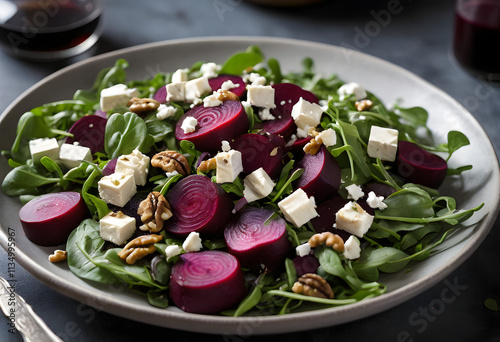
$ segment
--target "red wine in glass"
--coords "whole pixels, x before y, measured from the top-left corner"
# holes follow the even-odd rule
[[[467,71],[473,75],[491,83],[500,84],[500,0],[477,0],[461,1],[459,0],[456,7],[453,51],[456,59]]]
[[[82,53],[94,45],[100,34],[100,20],[102,9],[100,0],[0,0],[0,45],[4,50],[13,54],[18,57],[39,60],[52,60],[70,57]]]

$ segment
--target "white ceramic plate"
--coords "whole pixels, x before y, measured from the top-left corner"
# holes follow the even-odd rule
[[[0,194],[0,244],[7,249],[7,228],[15,228],[16,260],[34,276],[63,294],[101,310],[131,319],[161,326],[199,332],[225,334],[239,334],[250,331],[255,334],[290,332],[334,325],[366,317],[395,306],[426,290],[444,278],[466,260],[485,238],[495,220],[499,205],[499,164],[489,139],[484,131],[471,115],[449,96],[411,73],[385,61],[358,52],[323,44],[279,38],[249,37],[217,37],[219,38],[186,39],[155,43],[121,50],[92,58],[59,71],[35,85],[19,97],[0,117],[1,150],[9,150],[14,139],[17,121],[22,113],[43,103],[71,98],[77,88],[90,88],[98,71],[113,64],[117,58],[125,58],[130,64],[127,73],[129,80],[149,78],[160,71],[172,71],[189,66],[199,60],[221,63],[230,55],[253,44],[260,46],[266,57],[274,57],[280,60],[283,71],[299,71],[303,57],[311,57],[315,60],[316,70],[325,74],[336,73],[345,81],[355,81],[382,98],[387,105],[398,99],[404,99],[403,106],[423,106],[430,114],[429,124],[438,142],[444,142],[448,130],[460,130],[470,138],[471,145],[458,151],[451,161],[452,167],[471,163],[475,167],[461,177],[449,180],[442,186],[442,193],[457,197],[459,208],[473,208],[484,201],[485,207],[469,221],[471,227],[464,229],[447,241],[442,252],[425,261],[412,265],[412,272],[387,276],[382,280],[388,287],[388,292],[379,297],[346,306],[280,316],[232,318],[184,313],[176,308],[158,309],[150,306],[144,298],[122,288],[100,286],[80,279],[73,275],[64,264],[51,264],[46,257],[54,249],[36,246],[27,240],[20,226],[17,213],[21,206],[17,200]],[[0,160],[0,176],[2,180],[9,169],[6,160]]]

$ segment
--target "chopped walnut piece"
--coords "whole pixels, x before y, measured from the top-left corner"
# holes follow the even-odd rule
[[[211,170],[215,170],[217,166],[216,158],[215,157],[207,160],[202,161],[198,167],[196,171],[201,172],[205,173]]]
[[[332,248],[341,254],[344,250],[344,242],[342,238],[338,235],[331,232],[323,232],[315,234],[309,239],[308,243],[312,248],[317,247],[321,245],[325,245]]]
[[[304,146],[303,150],[306,153],[314,155],[318,152],[322,145],[321,139],[318,140],[313,138]]]
[[[49,255],[48,260],[53,263],[60,262],[67,260],[67,251],[61,250],[56,250],[52,253],[54,254]]]
[[[140,236],[134,239],[127,243],[123,249],[117,254],[121,259],[126,261],[129,264],[134,264],[137,260],[141,259],[146,256],[155,252],[156,250],[154,244],[162,240],[163,236],[156,234],[149,235]]]
[[[160,104],[159,102],[153,99],[147,98],[141,98],[133,97],[128,101],[127,106],[129,110],[137,114],[142,114],[151,112],[159,108]]]
[[[325,279],[318,275],[313,273],[306,273],[298,279],[299,280],[293,284],[292,291],[295,293],[316,297],[330,299],[334,299],[334,294],[332,289],[329,283]]]
[[[149,231],[153,233],[159,232],[163,227],[165,221],[172,217],[171,207],[168,202],[163,195],[159,192],[153,191],[147,197],[147,198],[140,203],[138,208],[137,213],[141,218],[141,220],[144,224],[139,227],[142,231]]]
[[[239,101],[239,97],[234,93],[228,90],[224,90],[220,89],[214,93],[217,99],[218,100],[222,102],[230,101],[231,100],[235,101]]]
[[[368,111],[373,106],[373,102],[372,101],[367,99],[363,99],[363,100],[355,102],[355,106],[358,111]]]
[[[175,151],[168,150],[157,153],[153,156],[151,160],[151,165],[156,168],[160,168],[166,172],[172,172],[177,171],[180,175],[186,176],[190,174],[191,172],[190,166],[186,158],[181,154]]]

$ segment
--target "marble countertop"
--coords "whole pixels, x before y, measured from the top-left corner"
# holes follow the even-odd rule
[[[139,44],[178,38],[233,35],[287,37],[344,46],[381,58],[407,69],[445,91],[470,111],[489,135],[498,156],[500,149],[500,135],[496,132],[500,126],[500,88],[491,87],[469,76],[454,61],[450,51],[453,23],[453,1],[374,1],[362,0],[346,2],[328,1],[305,7],[290,9],[264,7],[240,0],[213,0],[209,1],[175,0],[161,2],[154,0],[104,0],[103,35],[90,54],[98,54]],[[337,326],[282,335],[257,336],[244,332],[238,336],[210,335],[214,340],[229,341],[273,341],[277,339],[291,341],[373,340],[378,341],[438,341],[444,338],[450,341],[500,341],[500,313],[487,309],[482,302],[488,298],[500,299],[500,275],[497,264],[500,259],[500,223],[498,219],[489,235],[475,253],[456,270],[435,286],[399,306],[367,318]],[[192,341],[207,338],[207,335],[152,326],[111,315],[68,298],[43,284],[18,265],[17,270],[17,291],[64,341],[131,341],[157,338],[180,341]],[[29,87],[60,68],[89,57],[89,53],[65,61],[38,63],[16,59],[0,52],[0,112]],[[22,341],[21,335],[7,332],[7,320],[3,315],[0,319],[0,341]],[[6,277],[7,271],[6,252],[0,248],[0,275]],[[443,301],[444,289],[451,289],[455,294],[454,299]]]

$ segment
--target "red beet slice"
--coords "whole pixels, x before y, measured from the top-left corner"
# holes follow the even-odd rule
[[[105,176],[107,176],[113,174],[115,171],[116,166],[118,159],[119,158],[115,158],[110,160],[109,160],[107,164],[105,166],[102,171],[102,175]]]
[[[301,161],[296,166],[305,170],[298,180],[295,182],[295,186],[301,188],[306,192],[308,196],[314,196],[316,203],[319,203],[327,198],[336,194],[339,188],[341,179],[341,169],[337,162],[323,145],[315,155],[309,154],[305,154]]]
[[[389,197],[390,195],[396,191],[397,190],[393,187],[389,185],[381,183],[372,182],[367,184],[363,187],[363,191],[365,194],[364,198],[367,198],[369,193],[372,191],[374,192],[376,196],[382,196],[385,198]]]
[[[242,78],[238,76],[234,75],[227,74],[223,74],[213,78],[209,79],[209,84],[212,89],[212,91],[216,91],[221,88],[222,84],[227,81],[232,81],[236,86],[238,83],[238,86],[229,90],[239,97],[241,100],[241,98],[244,94],[246,90],[246,85]]]
[[[235,306],[244,298],[246,291],[243,272],[240,267],[238,260],[230,254],[222,251],[202,251],[182,254],[172,269],[170,283],[170,295],[174,304],[184,311],[193,313],[206,314],[216,314]]]
[[[316,232],[320,233],[328,231],[336,234],[342,237],[344,241],[348,239],[351,234],[343,230],[337,229],[333,226],[336,221],[336,213],[349,202],[337,193],[336,195],[329,199],[317,205],[316,209],[318,216],[314,218],[310,221],[312,225]]]
[[[399,174],[409,182],[423,185],[432,188],[438,188],[442,183],[447,173],[447,164],[445,160],[438,156],[427,151],[414,143],[406,141],[399,141],[396,162],[396,167]]]
[[[105,130],[107,119],[104,118],[98,115],[89,115],[83,117],[74,123],[72,127],[67,131],[75,136],[66,138],[66,143],[71,143],[78,142],[82,146],[90,148],[91,152],[94,153],[104,150]]]
[[[259,168],[262,167],[271,178],[275,178],[279,176],[282,166],[282,159],[284,151],[285,142],[283,138],[277,135],[269,134],[264,134],[248,133],[236,137],[230,144],[232,149],[234,149],[242,153],[242,159],[243,169],[245,173],[250,173]]]
[[[33,199],[22,207],[19,213],[22,226],[27,237],[30,241],[38,245],[47,246],[52,246],[64,244],[70,234],[88,215],[88,211],[85,203],[81,195],[77,192],[61,192],[42,195]]]
[[[161,103],[162,104],[166,103],[167,92],[166,87],[167,86],[162,86],[157,90],[153,96],[153,99]]]
[[[105,119],[107,119],[107,113],[101,110],[96,110],[94,114],[97,116],[101,117]]]
[[[253,272],[259,272],[264,267],[270,271],[274,270],[280,266],[290,250],[291,246],[286,229],[286,224],[284,220],[279,217],[268,220],[273,215],[273,211],[267,209],[254,207],[246,207],[239,211],[228,224],[224,232],[224,236],[229,252],[238,258],[244,268],[248,268]]]
[[[205,107],[201,105],[195,107],[186,112],[178,121],[176,127],[175,134],[176,140],[188,140],[195,144],[197,149],[203,151],[215,151],[220,150],[222,140],[229,141],[236,136],[245,133],[249,128],[248,118],[244,109],[239,101],[227,101],[220,105],[215,107]],[[186,117],[193,117],[197,119],[197,123],[196,130],[191,133],[185,133],[181,127],[183,122]]]
[[[299,277],[307,273],[317,273],[317,270],[319,266],[320,266],[319,261],[314,255],[310,254],[302,257],[298,256],[293,259],[294,266],[297,274]]]
[[[271,113],[276,119],[263,122],[263,130],[269,133],[278,134],[288,139],[296,130],[296,126],[292,117],[291,114],[293,106],[298,102],[301,97],[305,100],[314,103],[318,103],[317,97],[312,93],[303,89],[296,85],[289,83],[274,84],[272,86],[275,90],[275,102],[276,108],[272,109]]]
[[[165,222],[165,230],[177,235],[185,236],[194,231],[205,234],[214,234],[222,232],[231,215],[233,204],[229,194],[218,184],[211,181],[207,176],[201,175],[191,175],[176,183],[166,197],[172,209],[173,217]]]

